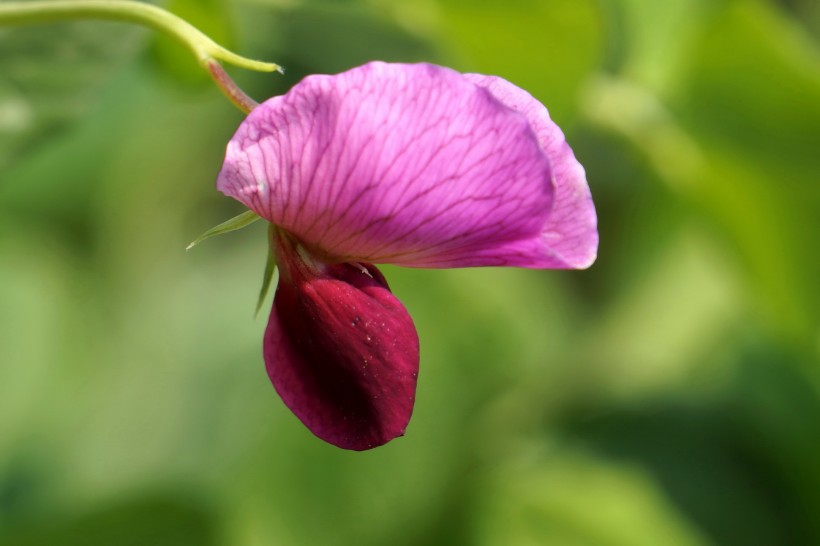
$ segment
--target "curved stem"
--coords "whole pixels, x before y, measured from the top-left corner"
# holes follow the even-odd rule
[[[234,104],[246,112],[255,106],[255,102],[245,95],[227,75],[217,61],[221,60],[239,67],[264,72],[283,71],[278,65],[249,59],[238,55],[220,46],[186,21],[156,6],[132,0],[33,0],[24,2],[0,2],[0,25],[37,23],[73,19],[101,19],[136,23],[162,32],[176,39],[193,52],[201,66],[209,72],[218,86]]]
[[[230,77],[218,61],[209,58],[206,62],[205,67],[216,84],[227,98],[232,103],[239,109],[247,114],[259,104],[247,95]]]

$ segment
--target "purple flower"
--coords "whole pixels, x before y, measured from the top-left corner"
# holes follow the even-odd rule
[[[418,339],[411,319],[373,263],[432,268],[511,266],[534,268],[587,268],[595,259],[598,240],[595,212],[583,169],[544,107],[524,91],[498,77],[461,73],[429,64],[404,65],[374,62],[334,76],[310,75],[284,95],[267,100],[249,115],[231,140],[217,184],[220,191],[236,199],[273,224],[271,243],[281,274],[264,341],[264,356],[269,377],[286,404],[315,435],[339,447],[361,450],[379,446],[403,434],[412,413],[418,365]]]

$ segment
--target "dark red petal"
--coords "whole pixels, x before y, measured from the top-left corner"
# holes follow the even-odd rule
[[[280,238],[276,249],[280,271],[280,279],[264,340],[264,356],[269,377],[285,403],[316,436],[341,448],[363,450],[379,446],[404,433],[413,409],[419,359],[418,338],[411,318],[400,302],[390,291],[380,272],[371,264],[335,264],[305,263],[289,241]]]

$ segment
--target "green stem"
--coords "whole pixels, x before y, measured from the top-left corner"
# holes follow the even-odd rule
[[[0,25],[38,23],[74,19],[100,19],[129,22],[149,27],[164,33],[176,39],[193,52],[202,67],[206,69],[220,88],[231,101],[246,112],[257,104],[243,93],[221,68],[213,68],[220,60],[242,68],[265,72],[282,71],[278,65],[249,59],[238,55],[220,46],[186,21],[164,10],[149,4],[128,0],[35,0],[23,2],[0,2]]]

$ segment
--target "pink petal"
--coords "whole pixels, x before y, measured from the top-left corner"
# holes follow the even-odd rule
[[[475,74],[465,74],[466,78],[491,92],[496,98],[509,107],[525,115],[536,134],[540,145],[549,159],[552,169],[552,181],[554,189],[554,203],[541,232],[545,248],[551,259],[540,267],[561,268],[587,268],[596,260],[598,243],[597,220],[594,206],[583,168],[576,159],[561,130],[550,118],[547,109],[527,92],[500,77]]]
[[[404,434],[413,409],[419,360],[418,338],[411,318],[398,299],[392,295],[381,273],[373,265],[353,264],[324,264],[308,256],[281,232],[275,248],[280,269],[280,280],[264,339],[264,356],[269,377],[285,403],[316,436],[341,448],[359,450],[376,447]]]
[[[309,76],[287,94],[267,101],[249,115],[229,144],[217,188],[289,232],[317,254],[336,261],[360,261],[424,267],[457,267],[487,265],[512,265],[526,267],[583,267],[591,260],[587,217],[595,211],[574,204],[589,197],[579,186],[578,170],[568,160],[572,153],[561,149],[563,138],[543,150],[527,118],[466,77],[452,70],[428,64],[402,65],[374,62],[335,76]],[[557,159],[556,172],[569,169],[573,184],[561,184],[551,171],[549,150]],[[554,185],[563,192],[553,218]],[[576,209],[587,215],[580,223],[568,215]]]

